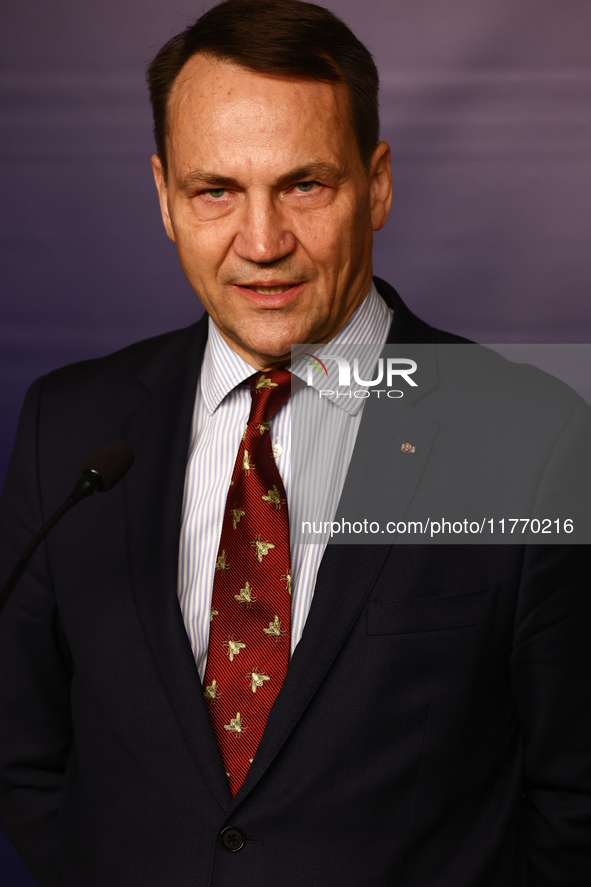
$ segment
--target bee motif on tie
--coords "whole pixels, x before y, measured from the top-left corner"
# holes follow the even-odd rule
[[[233,525],[233,529],[236,529],[237,524],[240,520],[241,517],[245,515],[245,511],[244,511],[239,508],[235,508],[231,510],[231,512]]]
[[[217,692],[217,681],[213,678],[211,685],[204,687],[204,695],[207,701],[212,701],[220,697],[221,693]]]
[[[274,549],[275,545],[267,541],[262,541],[260,539],[254,540],[249,544],[256,548],[256,554],[259,562],[262,563],[262,558],[267,555],[270,549]]]
[[[260,498],[264,501],[274,504],[276,510],[280,510],[282,505],[285,504],[286,500],[281,498],[280,493],[275,483],[270,491],[268,489],[268,495],[264,495]]]
[[[249,454],[247,450],[245,450],[243,455],[242,468],[245,473],[249,475],[250,471],[256,468],[255,464],[250,462],[250,458]]]
[[[256,598],[252,594],[252,589],[248,581],[245,582],[245,587],[240,589],[240,594],[234,595],[235,599],[239,602],[245,602],[248,606],[256,602]]]
[[[224,641],[224,645],[228,647],[228,651],[229,661],[232,662],[235,656],[239,654],[240,650],[246,648],[246,644],[239,641],[235,641],[230,634],[228,641]]]
[[[217,558],[215,566],[215,570],[225,570],[229,569],[229,564],[226,559],[225,548]]]
[[[230,724],[224,725],[224,729],[230,732],[237,734],[243,732],[246,728],[242,725],[240,712],[237,712],[236,717],[230,720]]]
[[[280,577],[285,583],[287,592],[291,598],[292,592],[292,580],[291,573],[289,572]]]
[[[270,680],[270,676],[255,671],[247,674],[247,676],[251,683],[251,689],[253,693],[256,693],[257,688],[263,687],[265,681]]]
[[[266,431],[270,431],[271,426],[269,421],[264,421],[258,424],[259,435],[260,433],[261,437]]]
[[[211,609],[210,618],[210,623],[214,621],[213,620],[214,616],[219,615],[219,611],[214,609]]]
[[[275,637],[276,640],[286,633],[281,629],[281,624],[279,619],[277,615],[275,615],[274,620],[269,623],[269,627],[263,629],[263,632],[270,636]]]
[[[266,388],[271,388],[278,387],[276,383],[264,375],[261,375],[257,381],[255,385],[254,390],[258,392]]]

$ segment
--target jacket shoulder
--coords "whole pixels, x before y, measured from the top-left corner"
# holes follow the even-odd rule
[[[433,327],[414,314],[408,307],[394,288],[385,281],[378,277],[374,277],[374,282],[379,293],[394,312],[393,321],[388,340],[392,344],[412,344],[447,343],[452,344],[473,343],[466,338]]]
[[[53,463],[67,457],[75,462],[85,451],[92,452],[111,440],[121,439],[123,421],[152,401],[151,397],[160,394],[165,400],[171,385],[193,397],[207,338],[208,325],[206,317],[189,327],[169,332],[135,343],[106,356],[74,363],[55,370],[35,381],[29,389],[22,408],[14,453],[33,446],[37,448],[35,459]]]
[[[188,327],[171,331],[133,343],[108,355],[76,362],[52,371],[33,384],[40,384],[45,392],[69,390],[73,393],[78,390],[88,390],[88,386],[98,387],[121,386],[128,380],[136,379],[146,374],[150,375],[150,369],[155,364],[170,371],[181,368],[187,360],[203,351],[207,337],[207,315],[199,321]]]

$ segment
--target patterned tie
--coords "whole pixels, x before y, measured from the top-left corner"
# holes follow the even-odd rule
[[[243,783],[260,741],[272,706],[287,672],[290,651],[291,579],[288,508],[284,487],[272,452],[270,430],[270,421],[291,395],[292,376],[286,369],[253,375],[251,381],[252,410],[238,452],[227,497],[214,576],[208,656],[204,682],[204,691],[233,796]]]

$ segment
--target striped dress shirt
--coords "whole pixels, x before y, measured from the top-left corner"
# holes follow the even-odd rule
[[[251,400],[250,387],[244,383],[256,370],[228,346],[210,318],[208,339],[196,393],[185,485],[179,555],[178,594],[182,614],[201,680],[206,666],[215,563],[230,480],[241,438],[250,414]],[[328,405],[332,411],[329,426],[315,418],[318,410],[311,410],[310,417],[317,427],[306,427],[306,439],[314,442],[306,454],[308,483],[291,484],[292,444],[291,429],[292,399],[285,404],[272,421],[271,430],[274,456],[286,490],[289,513],[306,514],[306,498],[310,491],[324,496],[323,513],[334,517],[343,487],[363,410],[363,401],[340,398]],[[291,535],[292,594],[291,654],[300,640],[311,605],[318,570],[326,545],[297,542]],[[386,341],[393,314],[372,284],[368,295],[340,332],[322,348],[327,354],[332,346],[351,343],[382,346]],[[317,382],[307,375],[307,362],[299,360],[290,369],[313,385],[328,387],[326,382]],[[298,425],[305,414],[306,388],[294,395],[305,399],[298,405]],[[380,348],[366,366],[360,360],[360,369],[370,374]]]

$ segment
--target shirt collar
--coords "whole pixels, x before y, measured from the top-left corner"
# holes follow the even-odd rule
[[[388,335],[394,312],[386,304],[372,282],[368,294],[346,324],[330,342],[316,348],[326,355],[332,348],[351,343],[363,346],[356,355],[359,361],[359,377],[369,380]],[[213,321],[209,318],[209,329],[200,378],[201,392],[207,411],[212,415],[226,396],[235,388],[243,383],[257,371],[242,358],[226,343]],[[317,389],[332,389],[334,393],[328,397],[350,414],[356,414],[363,404],[363,400],[343,395],[338,386],[338,373],[336,365],[332,360],[327,368],[329,377],[312,377],[312,385]],[[300,358],[288,368],[303,381],[308,381],[308,361]]]
[[[313,356],[321,358],[331,353],[340,353],[353,367],[353,358],[358,360],[358,378],[365,380],[372,380],[377,362],[388,336],[394,312],[380,295],[372,282],[368,295],[356,310],[345,326],[327,344],[307,346],[314,352]],[[358,388],[356,384],[346,389],[338,386],[339,376],[338,367],[335,361],[328,361],[325,368],[326,374],[310,370],[312,363],[304,357],[294,362],[290,367],[291,372],[319,391],[331,392],[324,395],[324,399],[330,400],[351,415],[356,415],[362,407],[364,399],[352,396],[352,387]]]
[[[205,350],[200,378],[201,392],[205,405],[209,413],[213,414],[226,396],[235,388],[240,385],[258,371],[251,366],[228,345],[211,319],[208,319],[208,338]]]

